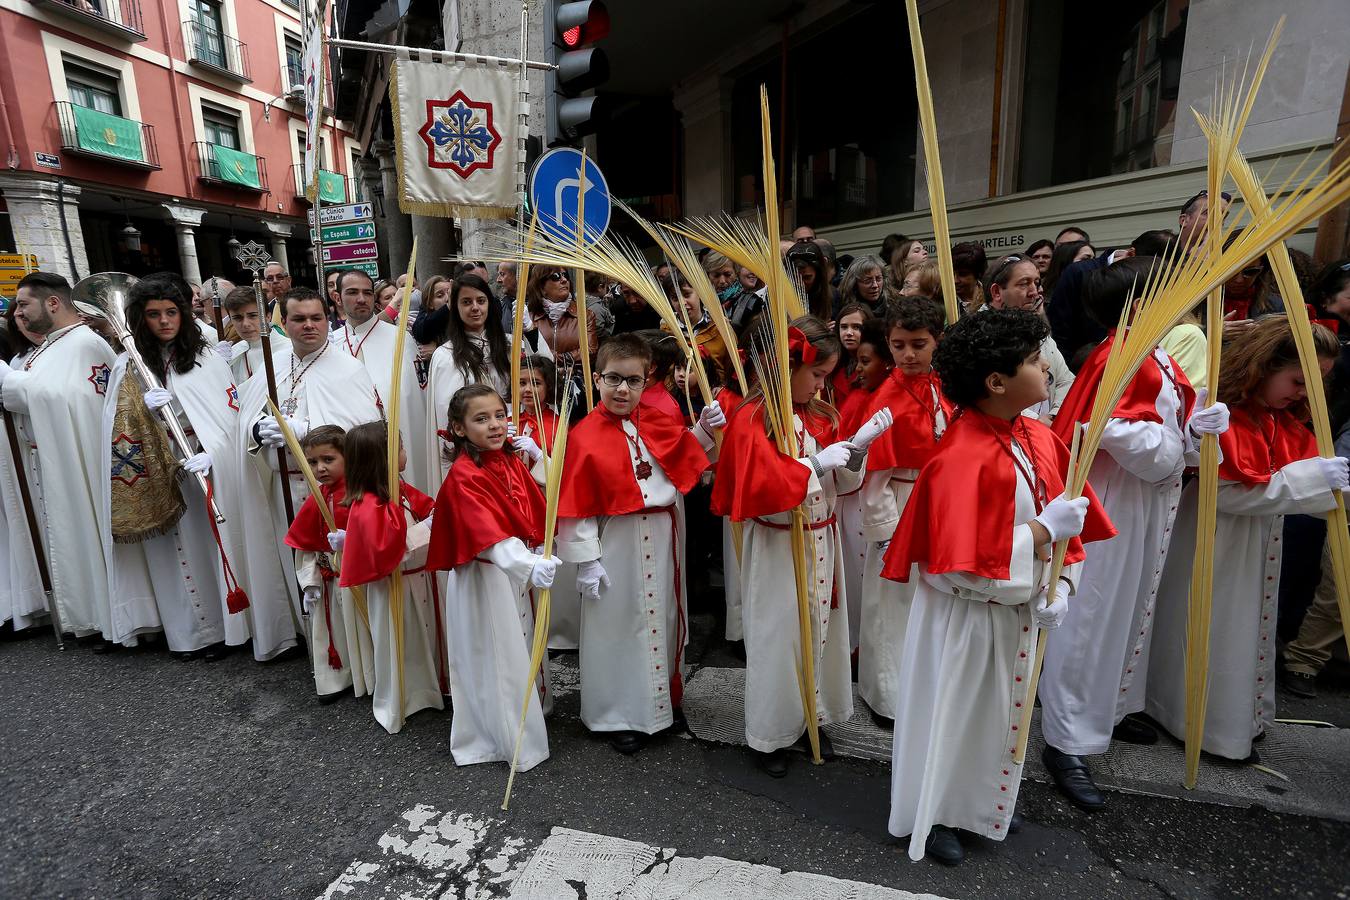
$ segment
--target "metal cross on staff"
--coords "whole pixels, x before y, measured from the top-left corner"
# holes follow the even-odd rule
[[[270,337],[271,323],[262,292],[262,274],[265,268],[273,259],[262,245],[252,239],[237,250],[236,258],[242,267],[251,273],[259,317],[260,334],[262,345],[265,376],[269,398],[273,407],[280,409]],[[295,519],[294,505],[290,490],[289,471],[286,458],[287,449],[283,446],[277,448],[278,466],[283,504],[288,523]]]

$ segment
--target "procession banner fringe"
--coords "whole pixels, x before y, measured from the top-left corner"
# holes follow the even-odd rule
[[[504,811],[508,809],[514,784],[529,706],[536,694],[535,683],[542,668],[547,646],[551,615],[551,588],[541,590],[537,602],[529,671],[525,683],[525,693],[503,801],[501,807]],[[542,547],[542,557],[546,559],[553,556],[561,481],[567,443],[572,401],[570,393],[564,392],[551,451],[548,457],[545,490],[546,503],[544,540]]]

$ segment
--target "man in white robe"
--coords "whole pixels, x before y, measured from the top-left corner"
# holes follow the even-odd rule
[[[14,458],[7,437],[0,437],[0,624],[9,623],[15,632],[34,625],[48,612],[18,479],[17,466],[23,463],[29,483],[34,478],[23,458]],[[22,369],[28,354],[22,354],[8,364],[9,368]]]
[[[72,303],[70,285],[61,275],[35,272],[22,279],[16,293],[15,319],[27,333],[44,336],[42,342],[17,371],[0,365],[0,402],[13,414],[30,456],[31,488],[45,532],[42,536],[51,571],[53,591],[64,630],[80,636],[102,633],[110,641],[112,632],[107,573],[107,552],[96,521],[100,498],[108,477],[100,455],[102,406],[115,356],[110,346],[84,323]]]
[[[246,565],[243,580],[247,588],[255,658],[264,661],[295,645],[297,625],[302,622],[301,601],[292,552],[283,541],[289,527],[281,492],[277,451],[285,442],[267,406],[268,388],[265,372],[259,371],[240,389],[240,447],[250,456],[242,482],[240,500]],[[318,293],[308,289],[294,289],[281,307],[291,348],[275,357],[278,403],[297,439],[319,425],[336,425],[345,429],[381,418],[374,385],[361,364],[329,343],[326,310]],[[293,509],[298,510],[309,492],[296,461],[288,455],[287,466]]]
[[[336,349],[361,361],[376,389],[381,412],[389,409],[395,361],[394,354],[398,333],[397,326],[383,321],[376,316],[373,282],[367,274],[357,269],[339,273],[337,287],[345,319],[344,325],[336,334]],[[421,490],[435,494],[440,480],[433,481],[428,463],[427,442],[423,436],[426,426],[425,403],[414,366],[416,343],[408,336],[399,365],[403,368],[400,383],[400,430],[409,461],[404,479]]]

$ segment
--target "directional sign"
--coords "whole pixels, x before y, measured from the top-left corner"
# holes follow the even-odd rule
[[[335,226],[325,225],[322,229],[322,239],[325,244],[334,244],[348,242],[373,240],[376,234],[373,222],[366,220]],[[312,243],[318,240],[318,234],[311,227],[310,234]]]
[[[378,251],[377,244],[373,241],[329,246],[325,245],[323,249],[323,260],[325,264],[330,263],[336,264],[365,261],[374,261],[378,259]]]
[[[582,153],[572,148],[560,147],[548,151],[539,158],[531,174],[529,189],[530,208],[538,212],[540,226],[561,240],[576,243],[578,203],[580,194]],[[602,238],[609,224],[612,208],[607,182],[594,160],[587,158],[583,237],[590,244]]]
[[[328,268],[333,269],[343,269],[348,270],[363,271],[374,280],[378,279],[380,274],[379,271],[378,262],[363,262],[341,263]]]
[[[0,254],[0,290],[11,294],[17,285],[28,272],[38,270],[37,256],[31,254],[27,255],[25,264],[25,256],[21,254]]]
[[[374,218],[372,204],[368,202],[359,203],[336,206],[324,206],[320,212],[320,223],[325,226]]]

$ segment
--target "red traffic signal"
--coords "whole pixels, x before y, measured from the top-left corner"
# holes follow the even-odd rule
[[[555,16],[555,25],[564,46],[569,49],[577,48],[604,38],[610,32],[610,17],[605,4],[599,0],[583,0],[583,2],[566,2],[558,4]]]

